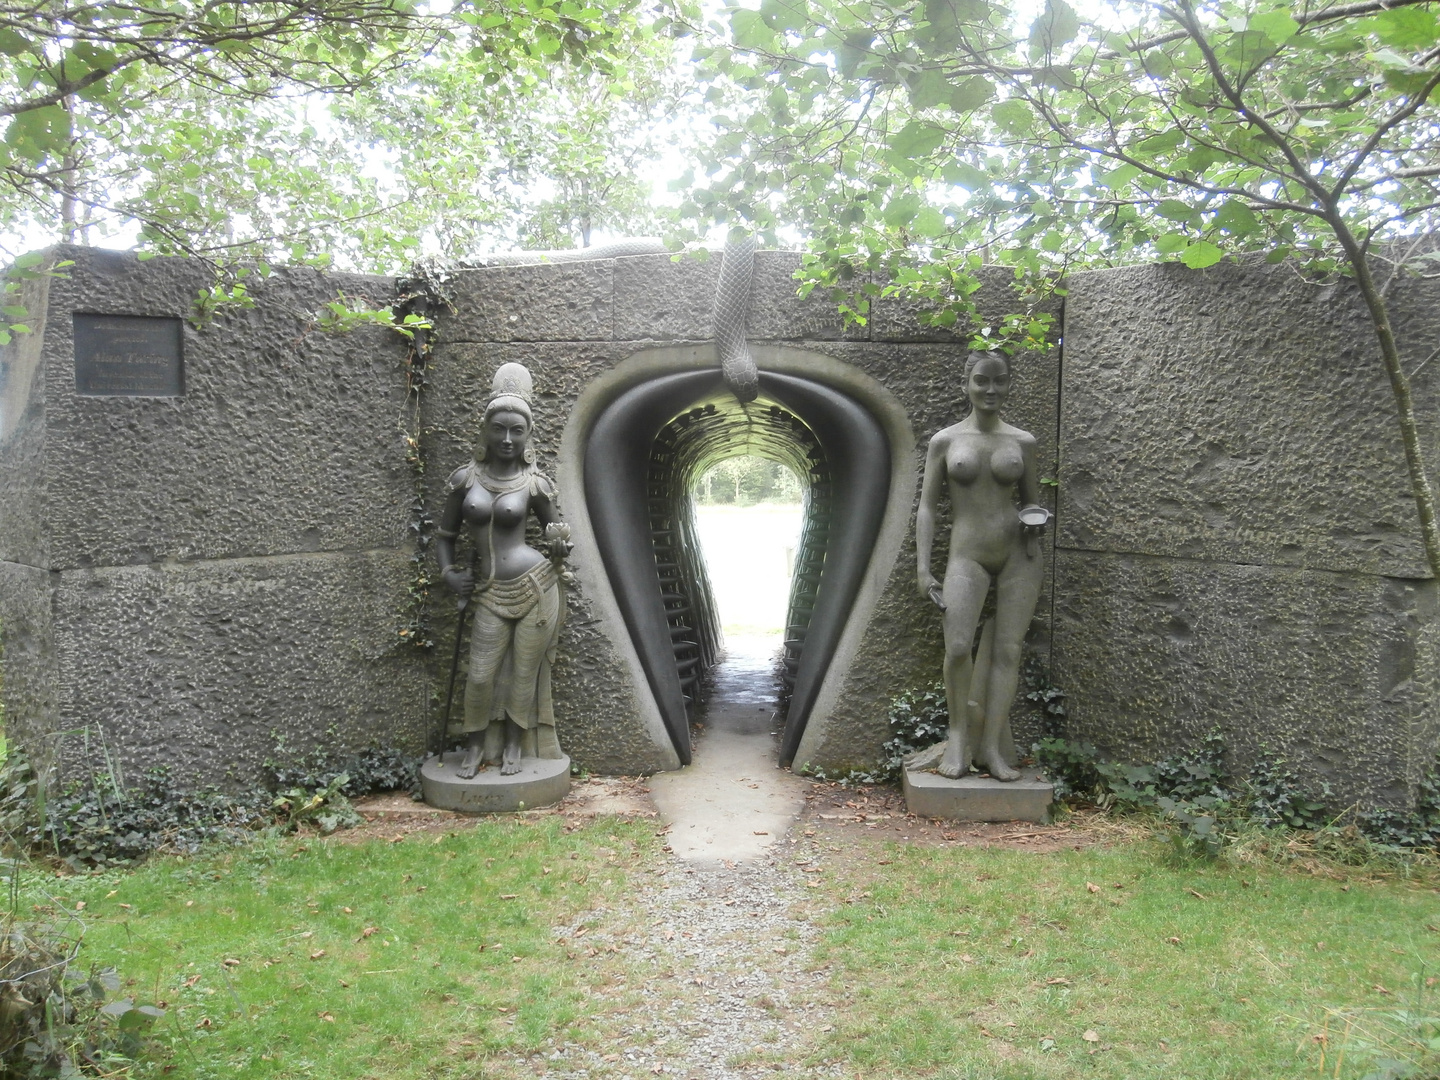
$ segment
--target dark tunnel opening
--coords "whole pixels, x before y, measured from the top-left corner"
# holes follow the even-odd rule
[[[717,371],[694,371],[661,376],[625,391],[601,411],[588,437],[585,455],[585,496],[603,563],[662,718],[682,764],[691,758],[689,721],[700,696],[706,671],[718,661],[723,645],[719,614],[703,562],[691,490],[705,469],[731,456],[748,455],[774,459],[792,470],[805,487],[803,521],[784,634],[781,765],[792,760],[859,589],[883,518],[890,480],[890,445],[876,417],[847,394],[808,378],[762,372],[759,399],[743,406],[727,391]]]
[[[806,423],[776,402],[762,398],[743,406],[731,396],[694,406],[665,425],[654,439],[647,482],[647,510],[675,661],[687,706],[698,704],[706,672],[720,661],[723,648],[721,617],[702,552],[693,493],[700,477],[718,463],[741,455],[779,461],[801,481],[804,524],[797,547],[784,627],[781,687],[777,703],[780,720],[786,717],[824,565],[831,507],[831,477],[824,449]]]

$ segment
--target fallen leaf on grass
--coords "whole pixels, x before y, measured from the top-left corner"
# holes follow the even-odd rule
[[[974,959],[972,955],[968,954],[963,954],[960,956],[960,960],[965,963],[973,963]]]
[[[1086,881],[1086,890],[1091,893],[1098,893],[1101,891],[1100,887],[1092,882]]]
[[[1177,936],[1167,937],[1166,942],[1169,944],[1178,946],[1178,945],[1182,944],[1181,938]]]
[[[322,1011],[317,1014],[320,1020],[333,1023],[335,1018],[332,1014],[326,1011]]]
[[[326,954],[326,950],[320,949],[313,952],[309,955],[310,960],[314,961],[323,958]]]
[[[240,960],[232,958],[228,958],[222,961],[223,966],[228,967],[235,967],[240,965]]]
[[[358,942],[368,938],[378,932],[379,928],[374,926],[367,926],[362,931],[359,937],[355,940]]]
[[[1379,984],[1375,984],[1372,988],[1376,992],[1387,995],[1392,994],[1390,990]]]
[[[610,1053],[612,1054],[603,1055],[601,1060],[608,1062],[614,1062],[620,1060],[621,1055],[617,1053]]]
[[[1085,1031],[1082,1035],[1082,1040],[1092,1043],[1098,1043],[1102,1040],[1099,1034],[1092,1029]]]
[[[1192,888],[1187,888],[1186,892],[1200,900],[1206,900],[1209,898]]]
[[[512,900],[518,898],[518,894],[500,894],[499,898],[503,900]]]
[[[1046,985],[1070,985],[1070,981],[1064,977],[1052,977],[1046,981]]]

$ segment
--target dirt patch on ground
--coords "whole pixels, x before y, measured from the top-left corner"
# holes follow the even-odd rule
[[[359,843],[378,838],[398,843],[410,834],[453,830],[470,827],[492,815],[475,815],[435,809],[415,800],[406,792],[388,792],[357,798],[353,804],[365,823],[336,835],[348,842]],[[643,777],[590,777],[573,781],[570,793],[555,806],[500,816],[520,821],[559,816],[576,825],[603,816],[626,818],[655,818],[657,814]]]
[[[882,786],[856,787],[812,780],[798,829],[806,835],[862,836],[925,846],[955,846],[1004,847],[1042,852],[1081,848],[1122,838],[1119,833],[1131,834],[1125,827],[1118,830],[1114,819],[1094,808],[1082,808],[1067,815],[1062,821],[1052,825],[1018,822],[998,823],[956,822],[918,817],[907,812],[902,791]]]
[[[1132,838],[1138,830],[1094,808],[1077,808],[1057,824],[1009,823],[962,823],[917,817],[907,812],[901,791],[881,786],[859,787],[808,780],[804,809],[791,835],[830,835],[854,838],[865,837],[926,846],[957,846],[1004,847],[1041,852],[1072,849]],[[519,820],[561,817],[576,825],[604,816],[651,819],[658,817],[646,777],[591,777],[575,780],[570,793],[557,805],[504,816]],[[376,838],[398,841],[411,834],[469,828],[485,817],[432,809],[401,791],[364,797],[354,802],[366,823],[343,833],[344,840],[359,842]]]

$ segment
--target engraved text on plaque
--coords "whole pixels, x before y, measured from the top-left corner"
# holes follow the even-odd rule
[[[179,318],[74,314],[74,344],[76,393],[83,396],[135,396],[156,397],[179,396],[183,393],[182,323]]]

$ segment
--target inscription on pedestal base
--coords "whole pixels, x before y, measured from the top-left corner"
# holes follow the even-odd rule
[[[973,774],[952,780],[931,772],[907,769],[903,772],[903,786],[908,811],[922,817],[962,821],[993,822],[1017,821],[1044,822],[1053,799],[1053,785],[1040,779],[1037,773],[1028,771],[1017,781],[1003,782]]]
[[[457,772],[465,753],[458,751],[445,754],[441,762],[431,756],[421,767],[422,795],[427,805],[440,809],[472,813],[496,813],[543,807],[557,802],[568,793],[570,786],[570,760],[567,755],[557,759],[523,759],[521,772],[503,777],[497,765],[490,765],[472,779],[460,779]]]

